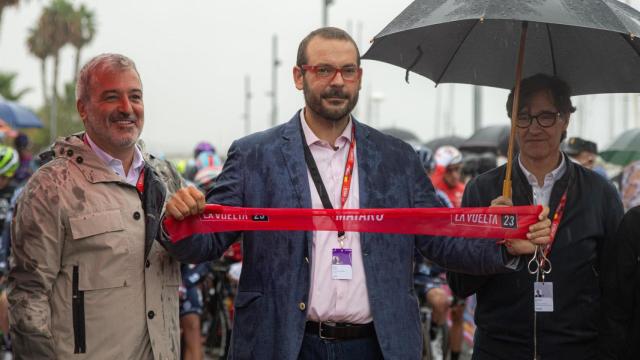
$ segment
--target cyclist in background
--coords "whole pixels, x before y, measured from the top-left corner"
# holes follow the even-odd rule
[[[434,172],[436,168],[436,162],[433,155],[433,151],[429,148],[424,146],[420,146],[416,148],[416,152],[423,166],[428,177],[431,179]],[[449,198],[447,194],[438,188],[434,186],[435,190],[436,196],[444,206],[449,208],[453,207],[453,205]]]
[[[462,348],[464,299],[453,299],[443,287],[446,283],[444,276],[445,271],[427,260],[416,252],[414,271],[414,282],[417,295],[431,307],[432,313],[429,339],[431,339],[432,354],[438,354],[437,348],[442,348],[435,343],[442,340],[440,337],[443,332],[437,331],[439,327],[447,326],[447,317],[450,308],[452,325],[449,331],[449,348],[451,352],[450,360],[458,360]],[[426,173],[430,178],[436,168],[436,162],[431,149],[423,146],[417,148],[416,152],[422,163]],[[436,187],[436,195],[443,205],[449,208],[453,207],[448,195]],[[442,354],[443,360],[447,354]],[[460,154],[460,165],[462,158]]]
[[[462,176],[463,157],[459,150],[452,146],[442,146],[436,150],[434,157],[436,164],[435,170],[430,177],[435,188],[441,190],[447,195],[453,206],[457,208],[461,206],[461,202],[464,191],[464,184],[461,180]]]
[[[179,289],[180,319],[180,326],[182,330],[183,346],[183,360],[199,360],[203,359],[204,353],[202,344],[201,327],[201,318],[203,311],[203,296],[199,284],[209,270],[208,263],[202,263],[197,265],[187,264],[181,264],[182,282]],[[206,194],[207,192],[213,188],[216,179],[222,169],[222,165],[217,162],[212,152],[203,150],[199,152],[196,158],[196,171],[193,177],[193,181],[198,188]]]
[[[217,153],[214,146],[210,143],[205,141],[200,141],[194,149],[194,153],[193,158],[188,161],[184,173],[185,179],[193,181],[197,172],[204,168],[211,166],[222,166],[222,161],[220,157]]]
[[[8,260],[10,249],[10,224],[12,216],[12,204],[16,204],[12,200],[18,188],[18,184],[15,180],[15,175],[20,165],[19,156],[16,150],[8,146],[0,145],[0,330],[2,331],[5,349],[10,347],[9,340],[8,304],[5,290],[6,278],[9,269]]]

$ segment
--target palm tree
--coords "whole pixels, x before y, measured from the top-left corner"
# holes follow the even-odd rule
[[[43,105],[48,108],[49,102],[47,79],[47,59],[52,53],[49,44],[47,31],[45,22],[43,17],[40,17],[37,27],[29,30],[29,35],[27,39],[27,45],[31,54],[38,58],[40,60],[41,68],[41,84],[43,95]]]
[[[17,92],[14,88],[15,85],[14,81],[17,75],[16,73],[0,73],[0,96],[7,100],[14,101],[18,101],[23,95],[29,91],[29,89],[23,89]]]
[[[2,22],[2,16],[5,9],[5,8],[13,6],[17,6],[19,4],[20,0],[0,0],[0,26]]]
[[[70,25],[70,42],[76,50],[74,69],[74,83],[77,79],[79,70],[81,57],[81,52],[84,47],[92,41],[96,31],[94,17],[94,13],[82,4],[76,12],[75,10]]]
[[[58,93],[59,70],[60,58],[60,51],[70,40],[71,28],[71,24],[74,12],[73,6],[67,0],[53,0],[49,7],[45,8],[42,15],[45,32],[48,34],[48,42],[54,63],[53,76],[50,106],[50,138],[51,142],[55,141],[57,134],[57,107],[59,98]]]

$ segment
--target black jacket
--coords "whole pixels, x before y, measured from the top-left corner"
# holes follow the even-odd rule
[[[616,191],[603,177],[572,162],[565,156],[566,172],[554,185],[550,199],[551,218],[565,190],[568,189],[566,208],[549,257],[554,269],[545,279],[553,283],[554,312],[537,314],[537,349],[541,360],[556,359],[567,360],[596,359],[601,290],[599,273],[601,265],[603,246],[612,242],[615,231],[623,213],[622,204]],[[532,359],[534,352],[533,330],[534,326],[533,284],[536,276],[530,274],[525,266],[521,266],[520,271],[490,276],[477,276],[449,273],[449,282],[452,289],[459,296],[477,295],[477,306],[475,316],[477,327],[475,339],[474,359]],[[463,207],[489,206],[492,199],[500,196],[505,172],[505,165],[477,177],[467,185],[463,199]],[[532,205],[532,190],[516,161],[513,170],[512,189],[514,205]],[[531,256],[523,256],[520,261],[526,265]]]
[[[618,229],[615,239],[615,246],[612,251],[605,254],[603,273],[604,283],[603,306],[604,321],[602,331],[600,353],[599,359],[638,359],[640,355],[640,207],[634,207],[626,213]]]

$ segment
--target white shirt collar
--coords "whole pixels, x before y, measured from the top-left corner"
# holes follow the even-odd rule
[[[543,187],[547,187],[548,183],[552,185],[563,176],[566,170],[565,163],[565,157],[561,152],[561,161],[559,165],[553,170],[545,175]],[[518,157],[518,162],[520,167],[527,178],[528,181],[531,186],[539,186],[537,179],[532,173],[527,170],[521,161],[520,155]]]
[[[558,180],[563,176],[566,170],[564,155],[561,153],[561,161],[558,167],[544,176],[544,184],[541,186],[539,185],[536,177],[524,167],[519,156],[518,157],[518,162],[520,167],[525,175],[530,186],[531,186],[534,204],[539,204],[549,206],[550,199],[554,184]]]
[[[137,144],[134,147],[134,151],[133,160],[128,174],[125,175],[122,161],[112,156],[103,150],[97,145],[93,141],[85,131],[84,137],[85,136],[90,147],[99,158],[119,176],[131,185],[135,185],[139,175],[144,166],[144,160],[142,153]]]

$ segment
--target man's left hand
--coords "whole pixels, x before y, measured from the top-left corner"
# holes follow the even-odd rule
[[[545,245],[550,242],[551,222],[548,218],[549,210],[548,206],[544,206],[538,217],[539,221],[529,227],[529,231],[527,234],[527,239],[505,239],[503,243],[510,254],[515,256],[529,254],[533,254],[535,251],[537,246]],[[514,206],[510,198],[498,197],[492,201],[491,206]]]

